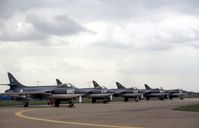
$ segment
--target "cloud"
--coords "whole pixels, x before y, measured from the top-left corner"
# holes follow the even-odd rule
[[[11,18],[6,21],[1,21],[2,25],[0,27],[0,41],[10,41],[14,42],[23,41],[40,40],[44,39],[48,37],[45,33],[43,33],[36,31],[30,23],[24,21],[24,15],[17,15]]]
[[[1,32],[0,37],[0,41],[16,42],[21,41],[36,41],[46,39],[48,36],[45,34],[38,32],[31,28],[25,28],[25,30],[19,30],[21,31],[15,30],[13,30],[15,29],[11,27],[7,27]]]
[[[58,15],[58,16],[42,18],[38,16],[34,15],[28,15],[24,21],[23,18],[19,19],[18,20],[14,22],[14,21],[16,18],[11,19],[5,23],[4,24],[6,25],[2,26],[1,25],[0,36],[0,40],[5,41],[35,41],[49,39],[53,36],[65,36],[78,34],[78,33],[87,31],[88,33],[89,31],[89,30],[75,22],[75,21],[69,19],[67,16],[63,15]]]
[[[43,3],[42,2],[40,3],[41,2],[36,2],[33,0],[28,1],[24,0],[21,0],[20,2],[13,0],[1,0],[0,3],[0,20],[8,20],[8,19],[13,17],[14,15],[25,12],[30,9],[36,7],[42,7],[39,5]]]
[[[173,47],[170,43],[181,42],[179,43],[194,41],[198,40],[198,31],[196,26],[198,26],[198,19],[195,13],[186,13],[182,10],[190,8],[194,10],[198,9],[196,5],[199,3],[195,0],[191,2],[183,1],[180,2],[176,1],[159,1],[147,2],[142,0],[138,2],[136,1],[132,1],[124,2],[120,0],[112,1],[95,0],[91,2],[78,0],[68,3],[68,1],[56,1],[58,2],[51,1],[47,2],[47,1],[38,2],[32,1],[26,2],[28,1],[17,2],[7,0],[9,1],[2,1],[1,8],[4,12],[0,13],[1,21],[0,40],[5,41],[36,41],[48,39],[46,42],[51,42],[55,41],[53,36],[57,36],[61,38],[65,36],[74,35],[81,36],[81,32],[87,32],[92,30],[93,32],[97,33],[95,37],[99,39],[93,40],[92,44],[117,48],[122,47],[130,47],[134,46],[139,49],[147,49],[158,50],[158,43],[160,43],[160,50],[168,49]],[[106,28],[103,32],[110,36],[103,39],[98,38],[100,33],[102,33],[99,27],[96,32],[96,29],[84,27],[96,22],[101,23],[100,27]],[[5,19],[4,14],[10,17]],[[74,37],[68,37],[69,40]],[[174,3],[178,3],[175,7]],[[6,14],[7,11],[10,14]]]
[[[21,0],[20,2],[13,0],[0,0],[0,72],[3,73],[9,71],[21,77],[25,83],[31,83],[31,80],[37,79],[38,80],[44,77],[40,72],[46,72],[45,77],[43,81],[54,81],[58,74],[62,78],[68,81],[82,84],[93,79],[100,80],[105,84],[114,86],[113,81],[117,80],[121,80],[127,84],[135,83],[135,84],[142,84],[146,81],[158,84],[163,82],[166,85],[173,85],[173,87],[186,87],[186,84],[194,85],[199,82],[197,78],[199,72],[197,67],[198,63],[199,42],[199,2],[196,0],[186,1],[188,0],[170,0],[166,1],[162,0],[156,0],[152,1],[142,0],[137,1],[133,0],[94,0],[90,1],[80,0],[55,0],[44,0],[40,1],[30,0]],[[198,89],[198,86],[192,86],[191,89]],[[190,76],[195,79],[187,79]],[[180,82],[183,77],[184,83]],[[7,76],[6,76],[4,81],[7,81]]]
[[[102,47],[106,47],[124,49],[126,48],[138,51],[145,51],[149,50],[156,51],[161,51],[168,50],[179,47],[184,47],[184,45],[192,47],[195,47],[196,43],[199,39],[199,18],[192,16],[181,14],[172,11],[162,12],[161,16],[158,15],[157,17],[162,17],[157,21],[153,22],[153,20],[139,21],[128,21],[125,25],[121,25],[116,23],[112,23],[100,22],[93,23],[87,27],[96,32],[94,37],[99,40],[94,40],[90,44],[93,46]]]
[[[70,19],[65,15],[60,15],[52,17],[48,17],[44,18],[33,15],[29,15],[28,17],[27,15],[26,21],[31,24],[32,24],[35,29],[40,32],[43,33],[51,35],[62,36],[64,36],[76,34],[83,31],[86,31],[86,29],[74,21]]]

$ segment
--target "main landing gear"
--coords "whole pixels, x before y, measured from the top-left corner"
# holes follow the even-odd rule
[[[23,103],[24,107],[28,107],[29,106],[29,102],[27,101]]]
[[[162,100],[164,100],[164,96],[160,96],[159,99],[160,100],[164,101]]]
[[[103,101],[104,104],[110,102],[110,98],[104,98]],[[92,103],[96,103],[97,99],[98,98],[92,98]]]
[[[74,107],[74,105],[73,101],[69,101],[69,106],[67,107]]]
[[[55,107],[59,107],[60,105],[60,100],[55,100],[54,105]],[[74,107],[74,102],[71,100],[70,99],[68,107]]]
[[[141,99],[138,97],[136,97],[134,98],[135,102],[137,102]],[[124,102],[128,102],[129,98],[128,97],[124,97]]]

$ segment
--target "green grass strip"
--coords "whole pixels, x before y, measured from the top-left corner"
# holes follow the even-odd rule
[[[195,112],[199,112],[199,104],[195,104],[193,105],[180,106],[178,107],[173,109],[173,110],[186,111]]]

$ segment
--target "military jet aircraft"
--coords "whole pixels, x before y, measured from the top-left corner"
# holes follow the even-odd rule
[[[10,89],[6,90],[4,94],[2,95],[7,95],[12,97],[13,100],[22,101],[23,101],[24,105],[24,107],[28,107],[29,105],[29,100],[35,99],[39,99],[46,98],[54,101],[55,107],[59,107],[60,102],[63,101],[69,101],[69,107],[71,107],[74,105],[73,100],[79,97],[83,96],[83,92],[79,89],[71,87],[59,86],[26,86],[17,81],[15,78],[12,74],[8,72],[9,84],[6,85],[10,86]]]
[[[136,102],[137,102],[142,99],[143,99],[143,93],[144,95],[143,91],[139,90],[140,89],[131,88],[127,88],[122,85],[118,82],[116,82],[117,88],[118,89],[112,89],[113,93],[114,91],[114,96],[117,96],[124,97],[124,101],[127,102],[129,98],[134,98]]]
[[[161,100],[165,100],[163,99],[168,98],[168,93],[165,92],[165,90],[157,88],[153,88],[149,87],[146,83],[145,85],[145,89],[147,89],[142,91],[145,91],[144,96],[145,98],[146,96],[146,100],[148,100],[152,97],[156,97],[160,99]]]
[[[109,102],[112,98],[113,93],[111,92],[110,91],[110,90],[104,87],[101,87],[96,81],[92,81],[92,82],[94,86],[94,88],[78,88],[81,90],[86,94],[83,96],[87,97],[92,98],[92,103],[94,103],[98,100],[103,100],[103,103],[105,103]],[[62,85],[63,83],[58,79],[56,79],[58,85]],[[71,83],[70,85],[72,85]]]
[[[94,103],[98,100],[103,100],[104,103],[110,102],[111,99],[112,101],[112,97],[114,93],[110,90],[105,87],[101,87],[96,81],[92,81],[95,88],[90,92],[90,96],[92,99],[92,103]]]
[[[181,89],[174,89],[170,90],[165,90],[165,92],[169,94],[169,99],[173,100],[171,99],[178,97],[182,100],[184,99],[185,95],[187,95],[187,91],[185,91]]]
[[[97,88],[102,88],[102,87],[98,85],[94,85],[94,88],[78,88],[80,89],[85,93],[84,97],[87,96],[86,94],[92,93],[93,90]],[[57,85],[60,86],[68,87],[72,87],[76,88],[73,84],[69,83],[63,83],[58,79],[56,79]]]

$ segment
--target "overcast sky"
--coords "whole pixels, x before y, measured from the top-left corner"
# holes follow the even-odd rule
[[[34,0],[0,0],[0,83],[8,83],[7,72],[11,72],[20,82],[26,85],[37,85],[35,81],[41,81],[39,85],[51,85],[55,84],[55,79],[58,78],[64,82],[70,82],[79,87],[86,87],[91,86],[91,81],[95,80],[101,85],[110,88],[116,88],[115,81],[120,82],[127,87],[133,87],[144,88],[144,82],[155,88],[162,87],[165,89],[179,88],[191,91],[199,91],[199,0],[100,0],[42,0],[38,1]],[[9,87],[0,86],[0,93]]]

